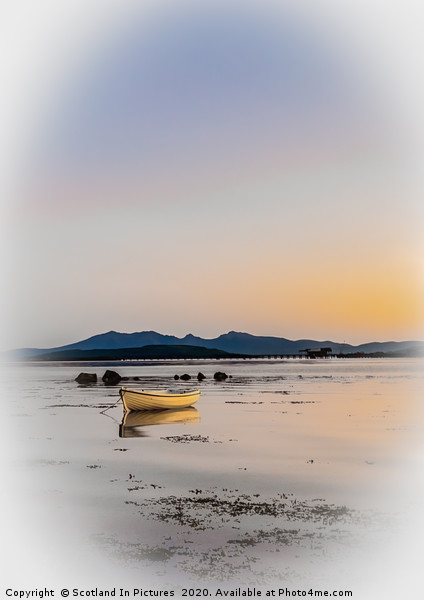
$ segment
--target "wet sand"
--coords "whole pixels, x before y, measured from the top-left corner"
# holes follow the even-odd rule
[[[9,465],[10,496],[16,508],[15,530],[25,534],[27,553],[37,554],[37,578],[47,571],[54,556],[57,577],[72,574],[79,582],[140,587],[140,578],[157,588],[180,590],[182,586],[257,586],[275,588],[284,583],[308,589],[312,586],[342,586],[362,594],[397,555],[403,532],[421,511],[422,433],[423,360],[367,360],[285,361],[206,361],[121,364],[113,368],[131,380],[124,385],[144,388],[201,387],[201,401],[183,417],[149,415],[124,421],[116,387],[80,386],[73,380],[81,370],[103,374],[106,365],[47,364],[10,366],[5,370],[9,413],[7,447],[15,449]],[[212,376],[218,369],[232,376],[224,382],[214,382]],[[173,375],[188,372],[195,378],[188,382],[174,382]],[[199,370],[208,377],[199,384],[195,377]]]

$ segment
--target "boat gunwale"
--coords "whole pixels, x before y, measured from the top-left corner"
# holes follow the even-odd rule
[[[142,389],[138,390],[133,388],[121,387],[119,391],[123,393],[126,392],[138,394],[144,396],[152,396],[156,398],[178,398],[182,397],[187,398],[193,395],[197,395],[201,394],[199,389],[172,393],[161,392],[156,390],[150,390],[152,391]]]

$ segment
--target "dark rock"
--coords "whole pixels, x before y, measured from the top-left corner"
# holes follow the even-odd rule
[[[198,381],[201,381],[205,379],[206,377],[203,373],[199,372],[197,376]]]
[[[140,379],[140,377],[138,376],[134,376],[133,379],[135,381],[139,381]]]
[[[190,380],[191,378],[191,376],[187,374],[184,374],[179,378],[185,381]]]
[[[225,373],[219,371],[214,374],[214,379],[217,381],[225,381],[228,377],[229,376]]]
[[[179,375],[175,374],[177,375],[174,375],[174,380],[179,380],[180,379]]]
[[[97,381],[97,375],[94,373],[86,373],[82,372],[76,377],[75,381],[81,384],[85,384],[96,383]]]
[[[114,385],[118,384],[121,380],[122,379],[120,375],[116,372],[111,370],[106,370],[102,378],[102,381],[107,385]]]

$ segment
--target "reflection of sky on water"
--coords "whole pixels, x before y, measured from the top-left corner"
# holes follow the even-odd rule
[[[277,569],[282,560],[298,571],[304,563],[329,575],[332,556],[341,561],[357,560],[356,548],[365,553],[363,540],[373,548],[396,537],[391,524],[395,513],[403,520],[406,508],[416,510],[419,504],[419,484],[413,480],[419,465],[420,423],[419,392],[422,387],[422,361],[383,360],[267,362],[255,365],[248,361],[227,363],[196,362],[184,365],[184,370],[195,375],[199,369],[208,377],[201,385],[202,394],[198,404],[196,422],[145,425],[135,422],[136,429],[149,434],[145,437],[119,438],[119,426],[123,415],[121,406],[111,407],[117,401],[117,390],[102,386],[80,387],[73,381],[80,367],[59,365],[16,366],[9,372],[14,400],[11,422],[20,440],[20,456],[14,491],[28,530],[35,533],[47,518],[50,532],[46,539],[69,535],[69,544],[91,545],[94,536],[106,548],[111,575],[123,571],[131,578],[133,568],[151,568],[140,556],[161,547],[163,553],[172,538],[173,558],[160,564],[163,574],[181,561],[185,542],[193,541],[199,556],[221,543],[234,551],[232,561],[242,560],[228,540],[249,537],[261,569]],[[167,388],[179,366],[175,363],[156,365],[123,366],[118,369],[123,376],[140,376],[139,386],[157,388],[160,381]],[[280,501],[283,494],[293,515],[288,523],[283,511],[278,518],[268,514],[236,517],[237,501],[259,504],[266,511]],[[187,498],[187,513],[179,526],[177,506],[168,498]],[[225,383],[214,383],[211,376],[218,368],[233,376]],[[294,531],[281,547],[282,533],[274,531],[276,527]],[[218,498],[220,504],[194,503],[206,496]],[[207,530],[193,530],[190,525],[204,518]],[[332,524],[331,513],[346,507]],[[256,564],[248,562],[249,573],[260,571]],[[126,557],[127,567],[119,566],[119,553]],[[328,511],[330,521],[323,521],[319,511]],[[109,418],[99,412],[110,404]],[[93,367],[100,376],[106,366]]]

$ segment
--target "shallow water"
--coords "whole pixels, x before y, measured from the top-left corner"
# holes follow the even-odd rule
[[[417,521],[422,502],[423,360],[392,359],[329,360],[272,361],[167,361],[109,364],[41,363],[4,365],[4,411],[8,413],[5,442],[11,536],[18,552],[34,565],[24,575],[32,585],[47,585],[53,569],[57,579],[71,578],[75,585],[137,587],[147,584],[179,593],[181,586],[233,587],[243,585],[277,588],[289,583],[305,589],[339,585],[363,598],[373,585],[381,590],[380,576],[393,561],[398,567],[405,530]],[[141,378],[125,385],[144,388],[201,387],[201,399],[184,417],[147,415],[124,422],[117,387],[105,387],[100,379],[106,368],[113,368],[123,376]],[[100,381],[94,386],[79,386],[74,380],[80,371],[96,372]],[[212,376],[218,369],[232,376],[224,382],[215,382]],[[188,373],[194,378],[188,382],[173,381],[174,374]],[[15,578],[22,575],[11,552]],[[199,385],[195,377],[200,370],[207,378]]]

